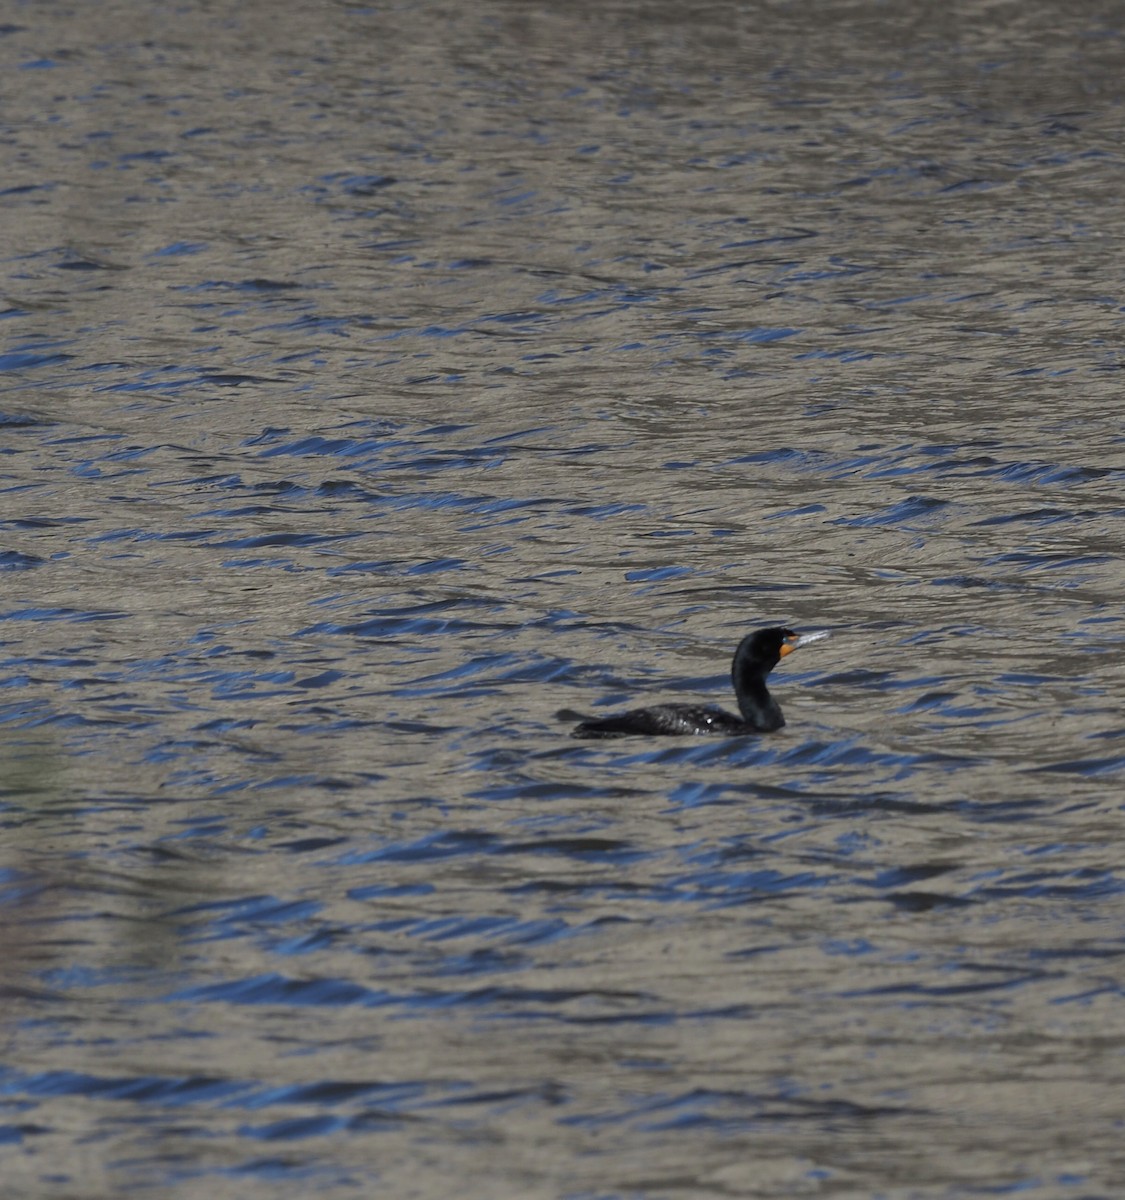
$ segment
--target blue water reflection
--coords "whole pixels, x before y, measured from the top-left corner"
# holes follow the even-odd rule
[[[0,395],[0,898],[7,1050],[0,1072],[4,1195],[349,1195],[500,1197],[891,1196],[942,1200],[1015,1191],[1061,1200],[1117,1195],[1120,1179],[1122,646],[1119,233],[1120,32],[1114,14],[1084,4],[904,11],[834,2],[803,8],[275,5],[216,14],[197,5],[27,9],[0,36],[20,79],[6,111],[8,247]],[[731,705],[730,653],[748,629],[779,622],[833,636],[786,659],[770,678],[789,723],[777,736],[576,742],[567,735],[577,716],[676,698]]]

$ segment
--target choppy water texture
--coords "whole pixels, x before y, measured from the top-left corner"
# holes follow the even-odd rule
[[[1122,866],[1125,445],[1122,416],[1125,26],[1114,4],[640,3],[159,3],[12,3],[0,28],[4,301],[0,358],[3,1067],[0,1071],[0,1182],[7,1197],[354,1197],[491,1200],[736,1197],[1119,1198],[1125,1185],[1125,870]],[[729,703],[728,659],[742,633],[775,621],[833,636],[788,658],[773,675],[789,724],[776,737],[579,743],[556,714],[673,698]]]

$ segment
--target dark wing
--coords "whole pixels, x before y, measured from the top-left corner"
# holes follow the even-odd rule
[[[714,707],[672,704],[633,710],[605,718],[584,720],[573,729],[571,736],[578,738],[608,738],[630,736],[723,735],[727,736],[752,732],[753,728],[740,718]]]

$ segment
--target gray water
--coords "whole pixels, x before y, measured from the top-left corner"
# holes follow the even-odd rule
[[[1125,1193],[1125,872],[1122,867],[1125,443],[1122,415],[1125,21],[1111,4],[649,3],[132,3],[10,3],[0,24],[0,228],[4,273],[0,395],[0,730],[3,1058],[0,1070],[0,1191],[7,1197],[758,1198],[1116,1198]],[[747,630],[779,622],[832,635],[786,659],[770,678],[789,724],[773,737],[581,742],[558,715],[680,697],[730,705],[729,655]]]

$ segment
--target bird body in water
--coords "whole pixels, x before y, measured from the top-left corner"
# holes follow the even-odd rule
[[[578,738],[607,738],[637,735],[707,735],[732,736],[779,730],[785,723],[781,709],[766,687],[766,677],[779,661],[805,640],[813,640],[814,634],[803,639],[788,628],[774,627],[756,631],[743,638],[735,651],[731,675],[739,710],[737,716],[717,707],[691,704],[667,704],[632,710],[614,716],[585,719],[573,729],[572,736]]]

